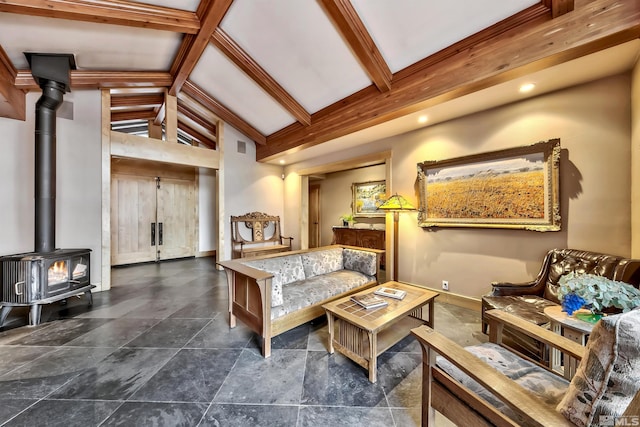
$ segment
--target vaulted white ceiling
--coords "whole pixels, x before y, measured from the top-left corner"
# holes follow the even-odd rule
[[[172,92],[203,122],[219,116],[258,143],[262,160],[276,161],[284,157],[289,163],[377,136],[403,132],[417,127],[415,116],[429,111],[432,123],[518,99],[513,86],[530,76],[544,82],[539,91],[549,91],[600,75],[625,71],[637,61],[640,14],[635,0],[624,6],[618,29],[592,11],[612,6],[613,0],[580,1],[554,0],[458,0],[436,1],[412,0],[184,0],[114,1],[80,0],[7,0],[0,2],[0,62],[5,65],[0,71],[0,96],[11,100],[11,88],[34,90],[24,78],[28,65],[23,52],[74,53],[79,71],[130,72],[137,80],[119,85],[127,87],[156,87]],[[587,20],[604,31],[586,27],[584,39],[558,46],[556,32],[565,32]],[[181,120],[206,138],[216,139],[211,130],[182,110]],[[595,51],[603,61],[588,69],[579,61]],[[519,43],[523,50],[513,49],[509,57],[500,57],[506,43]],[[117,87],[116,83],[106,81],[90,83],[97,87]],[[545,32],[537,38],[520,38],[539,30]],[[568,4],[576,10],[564,13]],[[543,65],[545,55],[552,59]]]

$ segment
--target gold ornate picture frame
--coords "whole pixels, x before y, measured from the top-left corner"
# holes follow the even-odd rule
[[[422,228],[445,227],[505,228],[541,231],[559,231],[561,227],[559,189],[560,139],[551,140],[526,146],[438,161],[426,161],[418,164],[419,206],[418,223]]]
[[[354,217],[385,217],[385,211],[379,211],[378,207],[384,203],[386,199],[386,181],[381,180],[379,181],[372,181],[352,184],[352,191],[353,195],[352,200],[352,209]]]

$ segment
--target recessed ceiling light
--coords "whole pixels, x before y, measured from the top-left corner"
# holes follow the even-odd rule
[[[418,122],[421,123],[426,123],[428,120],[428,116],[424,115],[418,117]]]
[[[285,164],[285,160],[283,159],[282,159],[278,162],[281,164]]]
[[[522,85],[521,85],[519,89],[520,92],[522,93],[526,93],[531,91],[535,88],[535,84],[533,83],[526,83]]]

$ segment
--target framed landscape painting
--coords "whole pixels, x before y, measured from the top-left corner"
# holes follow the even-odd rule
[[[359,183],[353,183],[352,186],[353,198],[352,203],[353,217],[385,217],[385,211],[379,211],[378,207],[384,203],[386,199],[386,183],[383,179],[382,181],[374,181]]]
[[[418,164],[419,206],[418,222],[421,227],[470,227],[523,229],[539,231],[558,231],[561,227],[559,196],[560,139],[554,139],[532,145],[438,161],[426,161]]]

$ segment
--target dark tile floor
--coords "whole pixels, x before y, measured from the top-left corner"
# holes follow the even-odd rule
[[[52,304],[43,307],[42,324],[36,327],[27,327],[27,309],[14,308],[0,334],[0,425],[7,426],[299,426],[416,426],[420,424],[421,374],[421,355],[419,346],[410,336],[379,357],[377,384],[370,384],[364,370],[339,354],[329,355],[326,350],[327,328],[323,317],[274,338],[272,356],[268,360],[261,357],[256,336],[242,325],[230,331],[227,318],[227,291],[224,273],[216,270],[212,260],[202,258],[112,269],[112,290],[94,294],[94,305],[88,308],[84,298],[71,298],[66,305]],[[486,340],[480,332],[479,313],[436,302],[436,329],[465,346]],[[441,425],[449,424],[439,417]]]

